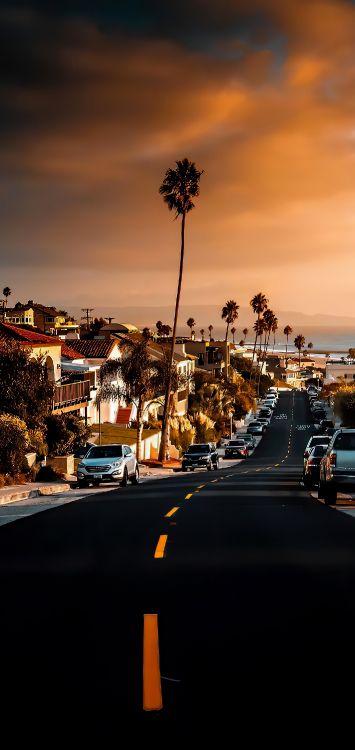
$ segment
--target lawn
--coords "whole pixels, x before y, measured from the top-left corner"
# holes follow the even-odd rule
[[[136,443],[136,429],[131,429],[125,428],[119,425],[105,423],[101,425],[101,444],[120,443],[131,445]],[[142,440],[144,439],[158,433],[160,431],[156,429],[151,429],[149,430],[143,430]],[[99,424],[92,425],[92,429],[94,433],[99,433]],[[98,443],[98,437],[96,442]]]

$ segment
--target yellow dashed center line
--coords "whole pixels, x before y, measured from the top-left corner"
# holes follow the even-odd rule
[[[190,493],[186,495],[185,498],[187,500],[191,498],[193,494],[194,493]]]
[[[144,621],[143,644],[143,710],[148,711],[156,711],[161,710],[163,706],[162,699],[159,651],[158,618],[158,614],[144,614]]]
[[[204,483],[203,485],[198,486],[197,489],[199,490],[205,487]]]
[[[164,557],[166,543],[167,543],[168,536],[166,535],[161,535],[159,538],[157,545],[155,550],[154,557],[155,558],[159,559]]]
[[[175,507],[173,507],[165,516],[165,518],[170,518],[175,513],[179,510],[179,506]]]
[[[219,479],[214,479],[216,480],[211,480],[211,483],[214,483],[219,481]]]

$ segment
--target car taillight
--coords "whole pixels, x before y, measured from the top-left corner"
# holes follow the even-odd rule
[[[308,458],[309,454],[308,450],[307,452],[306,450],[304,453],[304,458]]]
[[[330,456],[330,465],[332,466],[336,466],[336,453],[331,453]]]
[[[311,457],[309,458],[308,459],[308,465],[316,465],[318,463],[317,459]]]

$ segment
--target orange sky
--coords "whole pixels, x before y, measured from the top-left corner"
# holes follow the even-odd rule
[[[2,12],[3,28],[17,34],[26,29],[34,45],[41,41],[43,58],[54,64],[48,81],[9,75],[1,94],[1,108],[6,114],[0,146],[1,178],[1,279],[13,289],[13,300],[33,298],[62,305],[168,304],[175,292],[180,230],[157,193],[166,168],[187,155],[204,171],[196,210],[188,216],[186,264],[182,303],[220,305],[232,296],[242,306],[262,288],[275,309],[354,315],[351,305],[355,275],[355,5],[341,0],[253,0],[244,4],[225,0],[218,4],[194,2],[195,17],[186,16],[186,28],[179,34],[170,33],[169,25],[156,31],[118,24],[109,30],[88,12],[71,19],[56,16],[56,33],[31,2],[23,13]],[[208,8],[207,21],[202,31],[195,19]]]

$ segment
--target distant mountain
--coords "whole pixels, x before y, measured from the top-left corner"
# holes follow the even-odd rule
[[[131,322],[139,327],[154,326],[159,319],[166,323],[172,324],[174,310],[172,306],[126,306],[118,307],[107,305],[99,305],[92,311],[94,316],[113,317],[114,322]],[[350,327],[355,328],[355,317],[347,316],[339,316],[328,314],[320,314],[309,315],[303,312],[274,310],[279,320],[279,329],[288,324],[293,328],[305,326],[310,327]],[[214,305],[191,305],[182,305],[179,315],[179,330],[186,329],[186,320],[192,316],[196,321],[196,331],[199,332],[200,328],[205,328],[206,332],[209,324],[222,329],[224,324],[220,316],[220,308]],[[251,328],[255,320],[250,308],[241,306],[236,324],[239,329],[246,327]],[[69,307],[68,312],[79,320],[82,315],[82,310],[78,307]]]

